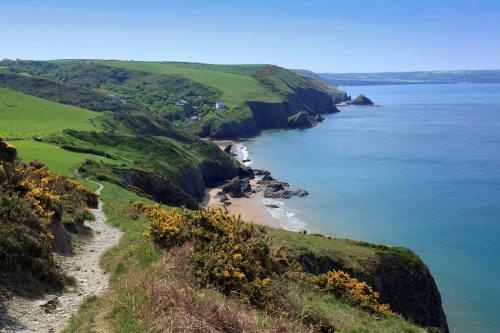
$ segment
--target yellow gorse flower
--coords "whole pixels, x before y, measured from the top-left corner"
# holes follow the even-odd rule
[[[347,273],[343,271],[334,269],[324,274],[319,275],[312,278],[311,282],[327,292],[334,294],[338,298],[349,302],[372,311],[387,315],[391,313],[389,305],[379,303],[379,293],[375,292],[369,284],[352,277]]]

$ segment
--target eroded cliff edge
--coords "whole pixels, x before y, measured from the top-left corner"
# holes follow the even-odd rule
[[[315,234],[311,235],[292,234],[286,231],[277,230],[273,232],[278,242],[286,242],[295,257],[306,271],[315,274],[323,273],[333,269],[340,269],[369,284],[379,293],[382,302],[390,304],[391,308],[419,326],[431,328],[438,328],[443,332],[449,332],[446,316],[442,304],[441,296],[432,274],[424,262],[411,250],[404,248],[343,239],[338,239]]]

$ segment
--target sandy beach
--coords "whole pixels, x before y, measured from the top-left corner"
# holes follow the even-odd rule
[[[215,208],[219,208],[235,216],[240,216],[243,221],[251,223],[269,226],[276,226],[273,222],[273,217],[270,215],[262,201],[263,198],[261,193],[252,194],[252,196],[240,198],[230,198],[231,205],[227,206],[224,206],[215,195],[220,191],[220,187],[206,190],[206,197],[202,205],[206,207]]]
[[[216,196],[221,189],[219,188],[213,188],[211,189],[207,189],[205,193],[205,198],[201,204],[203,207],[218,208],[223,210],[227,210],[227,212],[236,216],[240,216],[245,222],[269,226],[276,226],[278,224],[268,211],[267,208],[263,202],[263,197],[262,193],[255,193],[251,194],[247,197],[239,198],[230,198],[231,205],[225,206]],[[236,146],[237,142],[229,140],[211,140],[221,149],[223,149],[230,145]],[[256,185],[256,179],[254,179],[249,182],[254,189]]]
[[[233,145],[234,147],[237,143],[237,142],[230,140],[208,140],[211,142],[217,145],[220,149],[224,150],[228,145]]]

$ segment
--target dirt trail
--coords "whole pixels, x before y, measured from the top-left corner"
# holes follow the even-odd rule
[[[108,274],[101,269],[99,265],[101,255],[107,250],[117,244],[121,236],[121,232],[106,223],[106,217],[102,209],[103,204],[99,200],[99,208],[91,210],[95,217],[95,221],[84,223],[93,230],[94,235],[89,241],[74,249],[75,255],[71,256],[58,256],[56,260],[65,272],[76,279],[77,287],[75,291],[46,295],[42,298],[34,299],[15,297],[5,302],[7,312],[5,318],[0,318],[0,328],[0,332],[56,332],[64,328],[71,316],[75,313],[86,298],[100,294],[108,285]],[[95,193],[100,194],[103,188],[103,184],[95,183],[100,187]],[[56,309],[51,309],[52,303],[57,303]]]

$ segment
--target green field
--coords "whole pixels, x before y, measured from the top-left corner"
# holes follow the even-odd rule
[[[40,161],[47,165],[52,172],[64,175],[71,178],[74,178],[73,170],[77,168],[81,163],[88,159],[99,161],[107,161],[109,164],[109,160],[105,158],[93,155],[72,152],[47,144],[29,140],[20,140],[11,142],[18,150],[19,156],[23,162],[28,163],[31,161],[36,160]]]
[[[142,71],[150,72],[158,74],[176,74],[184,76],[189,79],[215,88],[223,92],[224,96],[224,101],[227,105],[232,106],[240,105],[245,101],[281,102],[283,100],[264,87],[251,75],[260,66],[241,65],[243,66],[205,65],[199,64],[177,63],[144,62],[140,61],[99,61],[99,63],[110,66]]]
[[[8,89],[0,88],[0,134],[8,138],[25,138],[37,135],[42,135],[61,131],[68,128],[83,130],[91,130],[95,128],[89,120],[96,117],[98,113],[83,109],[56,103],[43,99],[31,96]]]

